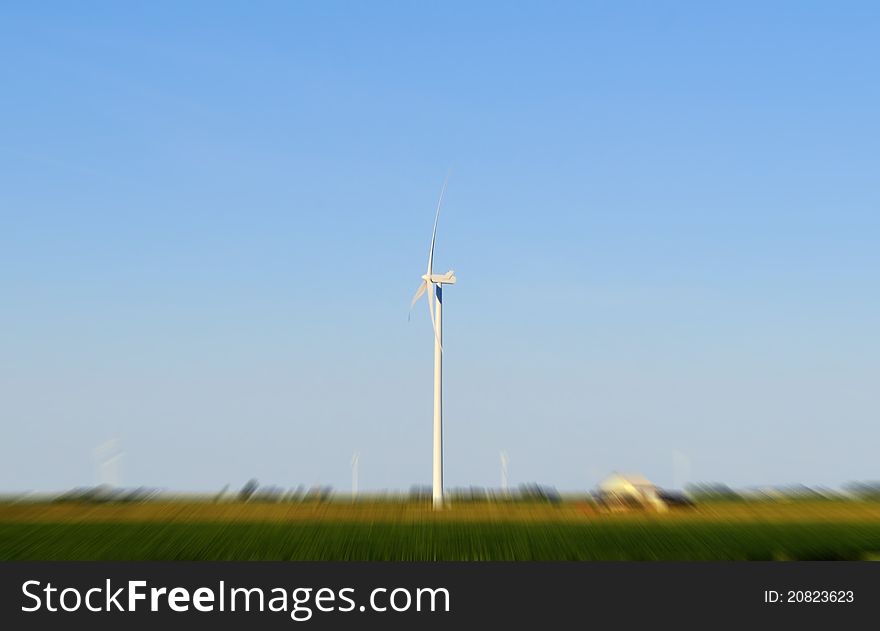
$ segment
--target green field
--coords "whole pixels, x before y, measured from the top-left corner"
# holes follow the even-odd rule
[[[36,512],[12,508],[0,509],[0,560],[68,559],[101,560],[633,560],[851,560],[880,558],[880,525],[876,505],[846,507],[827,505],[711,508],[674,515],[596,515],[573,507],[524,509],[464,508],[433,518],[429,511],[391,519],[382,508],[290,508],[236,506],[220,519],[211,505],[167,506],[153,509],[148,504],[129,507],[65,507]]]
[[[870,558],[880,553],[880,524],[603,524],[599,525],[446,523],[413,525],[377,524],[223,524],[90,523],[84,524],[0,524],[0,558],[5,560],[46,559],[69,560],[527,560],[713,560],[854,560]]]

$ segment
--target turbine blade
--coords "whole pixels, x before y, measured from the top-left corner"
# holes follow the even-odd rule
[[[428,260],[427,271],[428,276],[432,275],[433,258],[436,234],[440,211],[448,181],[448,175],[444,180],[437,206],[435,216],[435,220],[433,228]]]
[[[414,296],[413,296],[408,314],[408,322],[411,318],[411,314],[413,309],[415,305],[421,297],[425,292],[427,287],[427,281],[422,281]]]
[[[423,281],[420,285],[412,299],[410,309],[410,312],[414,306],[424,293],[425,293],[427,285],[427,281]]]
[[[428,306],[431,318],[432,325],[432,329],[434,333],[435,339],[440,347],[441,353],[443,352],[442,343],[436,322],[434,301],[436,300],[436,296],[434,295],[435,287],[432,282],[428,294]]]

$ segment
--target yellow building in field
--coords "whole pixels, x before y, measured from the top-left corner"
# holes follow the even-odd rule
[[[599,497],[601,502],[610,508],[647,507],[662,511],[666,509],[666,505],[661,497],[657,486],[640,474],[623,474],[615,472],[603,480],[599,485]]]

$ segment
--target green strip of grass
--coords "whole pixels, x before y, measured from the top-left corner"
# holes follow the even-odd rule
[[[0,524],[0,560],[483,560],[851,560],[868,558],[880,551],[880,523],[788,523],[772,524],[662,523],[646,522],[605,524],[525,523],[439,523],[411,524],[307,523],[284,524],[266,523],[12,523]]]

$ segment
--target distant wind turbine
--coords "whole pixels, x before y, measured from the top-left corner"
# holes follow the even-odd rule
[[[506,496],[509,492],[508,467],[509,461],[506,451],[500,451],[500,467],[501,475],[500,473],[502,492]]]
[[[121,482],[120,467],[123,453],[119,447],[119,441],[115,438],[109,440],[95,448],[93,453],[96,463],[98,482],[99,485],[110,488],[119,486]]]
[[[413,297],[410,310],[423,295],[427,293],[427,302],[434,334],[434,387],[433,410],[433,506],[435,510],[443,507],[443,473],[442,420],[442,284],[455,284],[456,279],[452,270],[443,275],[433,274],[433,260],[438,221],[447,183],[444,182],[437,205],[428,258],[426,274],[422,276],[422,282]]]
[[[352,495],[353,499],[357,497],[358,491],[358,484],[359,462],[359,452],[354,452],[351,462],[352,476]]]

